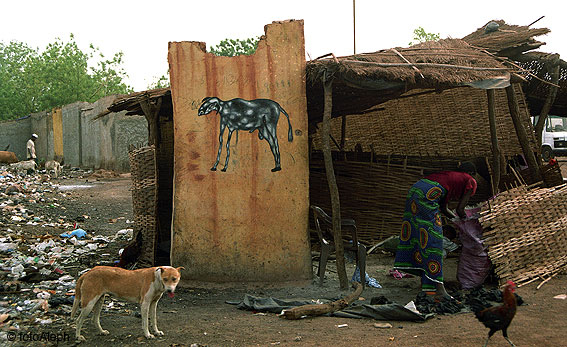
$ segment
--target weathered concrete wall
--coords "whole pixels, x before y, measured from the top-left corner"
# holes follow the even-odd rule
[[[122,113],[120,114],[112,114],[115,118],[114,122],[113,147],[113,154],[115,158],[115,167],[117,171],[130,171],[128,152],[128,146],[133,145],[138,146],[143,145],[147,145],[148,141],[148,128],[146,118],[142,116],[126,116]]]
[[[96,101],[87,108],[83,108],[80,116],[81,124],[80,135],[82,143],[82,150],[81,154],[82,162],[81,166],[89,167],[97,169],[101,168],[119,171],[129,171],[128,146],[131,144],[147,144],[148,134],[147,127],[147,123],[144,117],[140,116],[125,116],[126,111],[118,113],[112,113],[97,120],[93,120],[98,114],[105,110],[116,98],[116,96],[109,96]]]
[[[174,113],[175,155],[174,174],[174,208],[171,261],[173,265],[186,267],[184,278],[212,282],[284,281],[305,280],[311,278],[311,261],[308,236],[308,169],[307,117],[304,74],[305,67],[303,21],[273,22],[265,27],[266,36],[262,38],[254,55],[228,58],[205,53],[205,44],[198,42],[170,42],[169,47],[169,62]],[[204,97],[217,97],[225,101],[235,98],[250,100],[263,98],[275,101],[288,113],[293,131],[293,141],[288,143],[288,121],[283,113],[279,114],[278,132],[279,152],[281,156],[281,171],[271,172],[276,163],[267,141],[268,135],[265,131],[261,137],[255,128],[234,132],[230,144],[230,161],[226,172],[221,171],[225,160],[228,129],[224,132],[223,149],[218,171],[211,171],[219,146],[219,115],[215,111],[199,118],[198,109]],[[241,116],[262,117],[258,125],[266,124],[266,108],[249,113],[242,110]]]
[[[53,159],[53,134],[51,112],[42,111],[31,115],[31,133],[27,134],[26,143],[32,133],[36,133],[39,137],[35,142],[36,155],[39,161],[45,161]],[[25,156],[19,160],[26,160]]]
[[[17,120],[2,122],[0,128],[0,151],[10,144],[9,150],[15,152],[19,160],[26,160],[27,156],[26,145],[33,132],[39,136],[35,143],[37,157],[41,160],[48,160],[53,158],[53,131],[51,113],[45,111],[32,114],[28,117]]]
[[[9,150],[15,153],[19,160],[26,160],[26,143],[32,133],[31,128],[31,117],[27,117],[18,120],[4,121],[0,123],[0,150],[4,150],[10,144]]]
[[[147,144],[148,135],[147,122],[143,116],[126,116],[122,113],[112,113],[98,120],[92,119],[104,110],[115,100],[116,96],[109,96],[92,104],[85,102],[77,102],[49,112],[39,112],[20,120],[2,122],[0,128],[0,151],[10,144],[10,150],[15,152],[20,160],[26,160],[26,143],[33,132],[39,135],[36,141],[36,153],[40,162],[63,158],[65,165],[97,169],[101,168],[123,172],[129,171],[128,147],[132,144],[136,145]]]
[[[53,159],[58,160],[60,163],[63,159],[63,143],[62,120],[62,112],[61,108],[56,108],[58,109],[53,109],[51,116],[52,116],[53,142]]]
[[[80,125],[81,125],[80,119],[80,115],[83,109],[87,109],[91,108],[91,104],[86,102],[78,102],[67,105],[62,108],[62,119],[63,143],[64,163],[73,167],[81,167],[81,151],[82,149]]]

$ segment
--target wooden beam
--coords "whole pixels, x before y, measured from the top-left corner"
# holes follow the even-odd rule
[[[488,114],[490,129],[493,159],[493,163],[492,170],[493,168],[492,183],[492,192],[494,197],[499,192],[500,172],[500,150],[498,142],[495,116],[496,112],[495,105],[495,94],[494,89],[487,89],[488,109]]]
[[[148,145],[154,145],[158,147],[160,143],[159,116],[159,112],[161,107],[162,101],[162,97],[158,98],[155,103],[151,102],[150,98],[146,96],[146,99],[140,101],[140,106],[148,123]]]
[[[296,307],[288,309],[282,311],[281,317],[291,320],[296,320],[308,316],[318,316],[337,311],[344,309],[348,306],[353,302],[358,299],[361,294],[363,290],[363,286],[359,283],[355,281],[355,291],[346,297],[342,299],[326,304],[310,304]]]
[[[540,114],[534,130],[535,131],[536,143],[541,144],[542,142],[542,132],[549,112],[555,100],[558,88],[557,87],[559,80],[560,70],[559,59],[559,55],[556,55],[555,59],[547,63],[547,69],[541,69],[544,70],[548,70],[551,76],[551,82],[554,85],[550,85],[549,93],[540,112]]]
[[[455,65],[451,64],[429,63],[383,63],[363,61],[351,60],[345,60],[340,61],[343,63],[354,63],[366,65],[373,65],[383,67],[413,67],[420,66],[433,67],[448,68],[469,70],[480,71],[510,71],[510,68],[500,68],[482,67],[478,67]]]
[[[527,134],[520,117],[520,110],[517,98],[514,89],[514,85],[506,86],[506,91],[510,113],[516,132],[521,147],[534,181],[541,181],[542,178],[536,158],[528,140]]]
[[[335,246],[337,271],[341,289],[348,289],[348,281],[346,275],[344,253],[341,228],[341,217],[339,193],[334,172],[330,146],[330,127],[332,107],[332,79],[323,81],[324,91],[324,107],[323,122],[321,130],[325,168],[330,195],[331,199],[333,232]]]

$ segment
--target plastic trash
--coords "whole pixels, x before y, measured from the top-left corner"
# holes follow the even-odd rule
[[[482,227],[478,220],[479,207],[474,209],[466,209],[467,217],[465,220],[457,220],[453,223],[460,229],[459,235],[462,245],[462,251],[459,260],[457,271],[457,279],[461,284],[463,289],[471,289],[481,285],[489,274],[491,264],[482,240]]]
[[[59,236],[63,237],[68,238],[75,236],[77,239],[84,238],[82,237],[86,236],[86,231],[82,229],[78,228],[69,233],[63,233]]]
[[[0,252],[11,252],[18,247],[17,246],[15,243],[14,243],[0,243]]]
[[[24,271],[24,266],[21,264],[19,264],[11,268],[11,273],[15,275],[19,275],[23,273]]]
[[[382,288],[382,287],[375,278],[370,277],[365,271],[365,282],[368,286],[376,288]],[[362,283],[361,282],[360,270],[357,265],[355,272],[352,277],[351,281]]]

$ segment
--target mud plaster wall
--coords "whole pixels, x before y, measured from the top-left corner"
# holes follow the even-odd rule
[[[308,239],[308,169],[307,116],[304,78],[305,64],[303,21],[273,22],[265,27],[265,35],[261,40],[254,56],[218,57],[205,52],[205,44],[198,42],[170,42],[168,55],[174,113],[174,204],[171,259],[173,266],[185,266],[184,279],[217,282],[247,282],[304,280],[311,278],[311,264]],[[228,131],[224,133],[223,149],[217,172],[212,170],[219,144],[219,115],[214,111],[204,116],[198,116],[198,109],[204,97],[217,97],[225,101],[238,97],[247,100],[262,98],[274,100],[289,114],[294,136],[292,142],[288,142],[288,121],[281,113],[277,128],[282,170],[273,173],[274,159],[267,141],[259,139],[258,132],[239,131],[233,134],[230,144],[231,153],[227,171],[223,172]]]

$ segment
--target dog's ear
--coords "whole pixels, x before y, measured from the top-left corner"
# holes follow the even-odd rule
[[[181,266],[181,267],[176,268],[177,270],[178,271],[185,270],[185,268]]]
[[[156,274],[162,275],[160,274],[165,270],[161,267],[157,267],[156,270]]]

